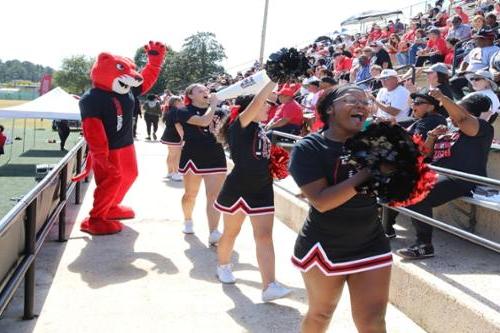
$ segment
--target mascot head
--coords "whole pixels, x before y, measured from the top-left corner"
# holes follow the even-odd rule
[[[141,74],[136,69],[136,65],[128,58],[117,56],[107,53],[100,53],[91,70],[90,77],[94,86],[101,89],[115,92],[119,94],[126,94],[130,91],[131,87],[136,87],[142,84],[144,80]]]

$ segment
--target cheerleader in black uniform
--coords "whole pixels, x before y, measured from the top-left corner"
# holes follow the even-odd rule
[[[184,107],[182,100],[179,96],[172,96],[168,99],[167,106],[167,112],[164,117],[165,121],[165,129],[160,141],[168,146],[167,165],[168,173],[167,178],[174,181],[182,181],[182,176],[178,174],[178,170],[182,148],[184,132],[181,124],[177,122],[177,111]]]
[[[309,213],[296,242],[292,263],[302,271],[309,300],[309,309],[302,323],[302,332],[325,332],[342,293],[343,286],[346,281],[350,292],[352,316],[359,332],[385,332],[385,314],[388,297],[392,257],[388,240],[378,219],[377,201],[375,197],[357,192],[356,187],[365,182],[370,176],[366,168],[357,173],[346,161],[343,151],[345,141],[360,131],[368,115],[370,102],[362,89],[354,86],[344,86],[337,89],[326,90],[318,102],[317,108],[322,120],[326,125],[322,132],[309,135],[300,141],[293,149],[289,171],[311,205]]]
[[[216,95],[211,95],[206,87],[200,84],[192,84],[186,89],[185,98],[185,109],[179,110],[177,114],[177,120],[182,126],[184,130],[184,145],[182,150],[179,171],[184,177],[185,192],[182,198],[182,204],[185,220],[183,232],[187,234],[193,234],[192,213],[202,178],[205,185],[207,200],[206,208],[210,234],[209,239],[209,245],[216,245],[221,235],[217,229],[220,217],[220,213],[213,207],[215,201],[225,179],[227,169],[225,155],[221,144],[216,141],[214,135],[217,119],[221,119],[221,114],[216,114],[216,110],[218,101]]]
[[[252,224],[256,245],[257,259],[263,282],[262,300],[267,302],[287,295],[291,292],[275,281],[275,259],[272,235],[274,212],[273,181],[269,168],[269,163],[271,143],[259,123],[266,120],[269,107],[266,101],[276,84],[270,81],[256,96],[244,96],[236,98],[236,106],[226,120],[219,133],[220,140],[228,145],[234,165],[233,170],[228,176],[214,206],[224,214],[224,231],[218,245],[218,257],[217,276],[222,283],[234,283],[235,279],[232,273],[230,260],[235,240],[239,233],[245,217],[249,216]]]

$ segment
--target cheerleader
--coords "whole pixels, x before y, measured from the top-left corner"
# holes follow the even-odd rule
[[[166,114],[164,115],[165,125],[165,129],[160,141],[168,146],[167,165],[168,173],[166,178],[175,181],[182,181],[182,176],[178,173],[178,169],[181,155],[184,132],[181,124],[177,122],[177,116],[178,110],[184,106],[180,97],[178,96],[171,96],[168,100],[166,110]]]
[[[302,332],[325,332],[340,298],[345,282],[349,288],[352,316],[359,332],[385,332],[385,312],[387,307],[392,257],[388,240],[378,219],[377,201],[374,196],[360,193],[355,189],[369,179],[370,175],[366,169],[357,172],[351,167],[343,153],[345,141],[361,130],[369,112],[370,101],[362,89],[348,85],[337,88],[326,90],[318,101],[317,108],[325,127],[322,132],[311,134],[299,141],[292,151],[290,173],[311,205],[308,216],[296,241],[292,262],[302,273],[308,295],[309,309],[302,323]]]
[[[205,184],[207,205],[206,209],[209,228],[209,245],[216,245],[221,235],[217,229],[220,217],[220,213],[213,207],[215,201],[225,179],[227,169],[225,155],[221,144],[217,143],[214,135],[216,124],[221,115],[216,113],[218,100],[215,94],[211,95],[206,87],[200,84],[192,84],[186,89],[184,103],[187,107],[177,112],[177,120],[182,126],[184,130],[184,144],[180,158],[179,171],[183,176],[185,191],[181,201],[185,220],[183,230],[184,234],[194,234],[192,215],[196,198],[202,179]]]
[[[255,97],[251,95],[238,97],[229,117],[225,121],[219,132],[219,140],[228,145],[234,165],[232,172],[228,176],[214,205],[216,209],[224,214],[224,230],[218,245],[218,264],[216,273],[221,283],[235,283],[235,278],[232,273],[230,260],[235,240],[239,233],[245,217],[249,216],[252,224],[258,262],[263,284],[262,300],[266,302],[286,296],[290,291],[275,281],[275,259],[272,235],[274,212],[273,181],[269,168],[269,163],[271,143],[259,123],[268,119],[269,104],[265,102],[276,84],[270,81]]]

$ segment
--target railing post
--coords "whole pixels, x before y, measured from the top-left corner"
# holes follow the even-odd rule
[[[81,173],[82,155],[82,149],[84,148],[80,148],[77,153],[76,160],[76,174],[80,174]],[[75,186],[75,204],[78,205],[81,203],[81,183],[79,182],[77,182]]]
[[[25,256],[31,256],[35,254],[36,240],[36,230],[37,208],[37,197],[28,205],[25,227]],[[24,286],[25,290],[24,301],[24,319],[29,320],[34,318],[34,304],[35,272],[35,260],[34,258],[26,273],[24,279],[25,279]]]
[[[59,214],[59,242],[62,242],[66,241],[66,202],[65,204],[67,193],[67,183],[68,165],[66,164],[61,171],[60,178],[60,203],[64,202],[63,206],[64,205]]]

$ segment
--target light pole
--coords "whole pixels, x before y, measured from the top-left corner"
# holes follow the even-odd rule
[[[265,7],[263,21],[262,31],[261,40],[261,45],[259,61],[261,65],[263,62],[265,43],[266,31],[267,22],[268,8],[269,0],[265,0]]]

